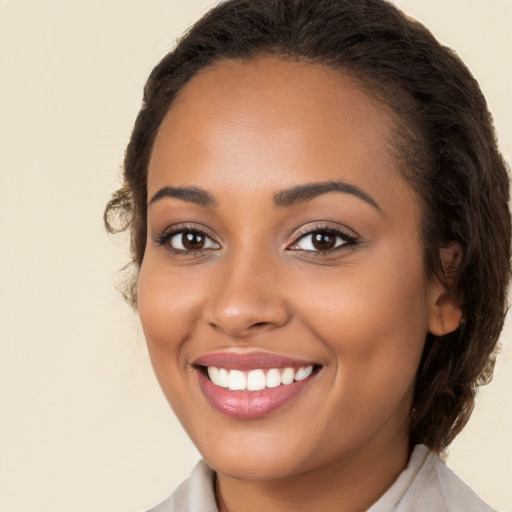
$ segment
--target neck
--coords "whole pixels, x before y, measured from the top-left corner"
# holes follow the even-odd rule
[[[369,442],[338,459],[313,470],[270,481],[242,481],[218,474],[216,480],[216,494],[220,512],[285,512],[289,511],[300,512],[304,511],[341,512],[364,512],[386,492],[406,466],[410,455],[408,438],[403,438],[400,443],[391,443],[378,447]]]

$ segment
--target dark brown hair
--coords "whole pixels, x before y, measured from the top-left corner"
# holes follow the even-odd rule
[[[463,322],[455,332],[439,338],[428,333],[417,377],[410,423],[411,444],[422,443],[437,451],[446,448],[470,418],[478,386],[489,381],[492,375],[498,337],[502,329],[506,308],[506,294],[510,271],[510,245],[509,180],[506,164],[498,150],[491,117],[478,84],[453,51],[439,44],[426,28],[384,0],[228,0],[218,5],[199,20],[153,70],[145,86],[143,102],[125,155],[123,187],[114,194],[105,211],[105,222],[109,232],[130,229],[133,264],[136,270],[126,297],[136,305],[135,282],[144,255],[146,240],[147,168],[157,130],[180,89],[200,70],[222,60],[233,59],[244,61],[271,54],[330,66],[356,79],[363,89],[392,109],[395,122],[395,152],[399,157],[403,174],[422,200],[422,236],[427,273],[440,275],[463,306]],[[454,241],[462,247],[462,259],[455,269],[443,267],[439,251]]]

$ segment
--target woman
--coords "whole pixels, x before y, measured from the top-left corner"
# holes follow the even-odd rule
[[[510,223],[507,167],[496,146],[491,119],[478,85],[457,57],[437,42],[428,31],[383,0],[230,0],[209,11],[152,71],[125,158],[125,183],[106,208],[107,226],[114,232],[116,218],[128,219],[136,276],[128,293],[139,312],[155,372],[168,401],[205,460],[196,467],[190,479],[154,511],[214,510],[459,511],[492,511],[437,458],[469,420],[477,387],[491,378],[496,343],[503,324],[510,267]]]

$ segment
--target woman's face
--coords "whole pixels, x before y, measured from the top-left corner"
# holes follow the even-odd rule
[[[384,456],[408,445],[407,423],[415,378],[427,331],[440,328],[439,304],[443,286],[425,275],[419,228],[419,200],[400,175],[393,151],[393,127],[386,109],[359,90],[355,82],[334,71],[317,65],[266,58],[247,63],[223,62],[198,74],[183,88],[160,127],[152,153],[148,175],[148,241],[138,283],[139,312],[155,372],[169,403],[207,462],[221,474],[241,479],[266,480],[360,460],[370,453]]]

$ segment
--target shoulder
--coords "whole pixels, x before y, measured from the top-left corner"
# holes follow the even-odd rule
[[[419,448],[424,454],[422,462],[410,487],[404,495],[397,508],[397,512],[407,512],[412,511],[419,512],[435,510],[441,512],[494,512],[494,509],[484,502],[479,496],[439,459],[438,455],[424,447],[416,447],[415,452]]]
[[[215,499],[214,486],[214,472],[202,459],[194,468],[189,478],[180,485],[169,498],[155,507],[146,512],[218,512]]]
[[[437,463],[438,468],[437,472],[439,489],[447,505],[447,510],[456,512],[460,511],[473,512],[494,512],[494,509],[486,503],[466,484],[450,469],[442,462],[438,460]]]

